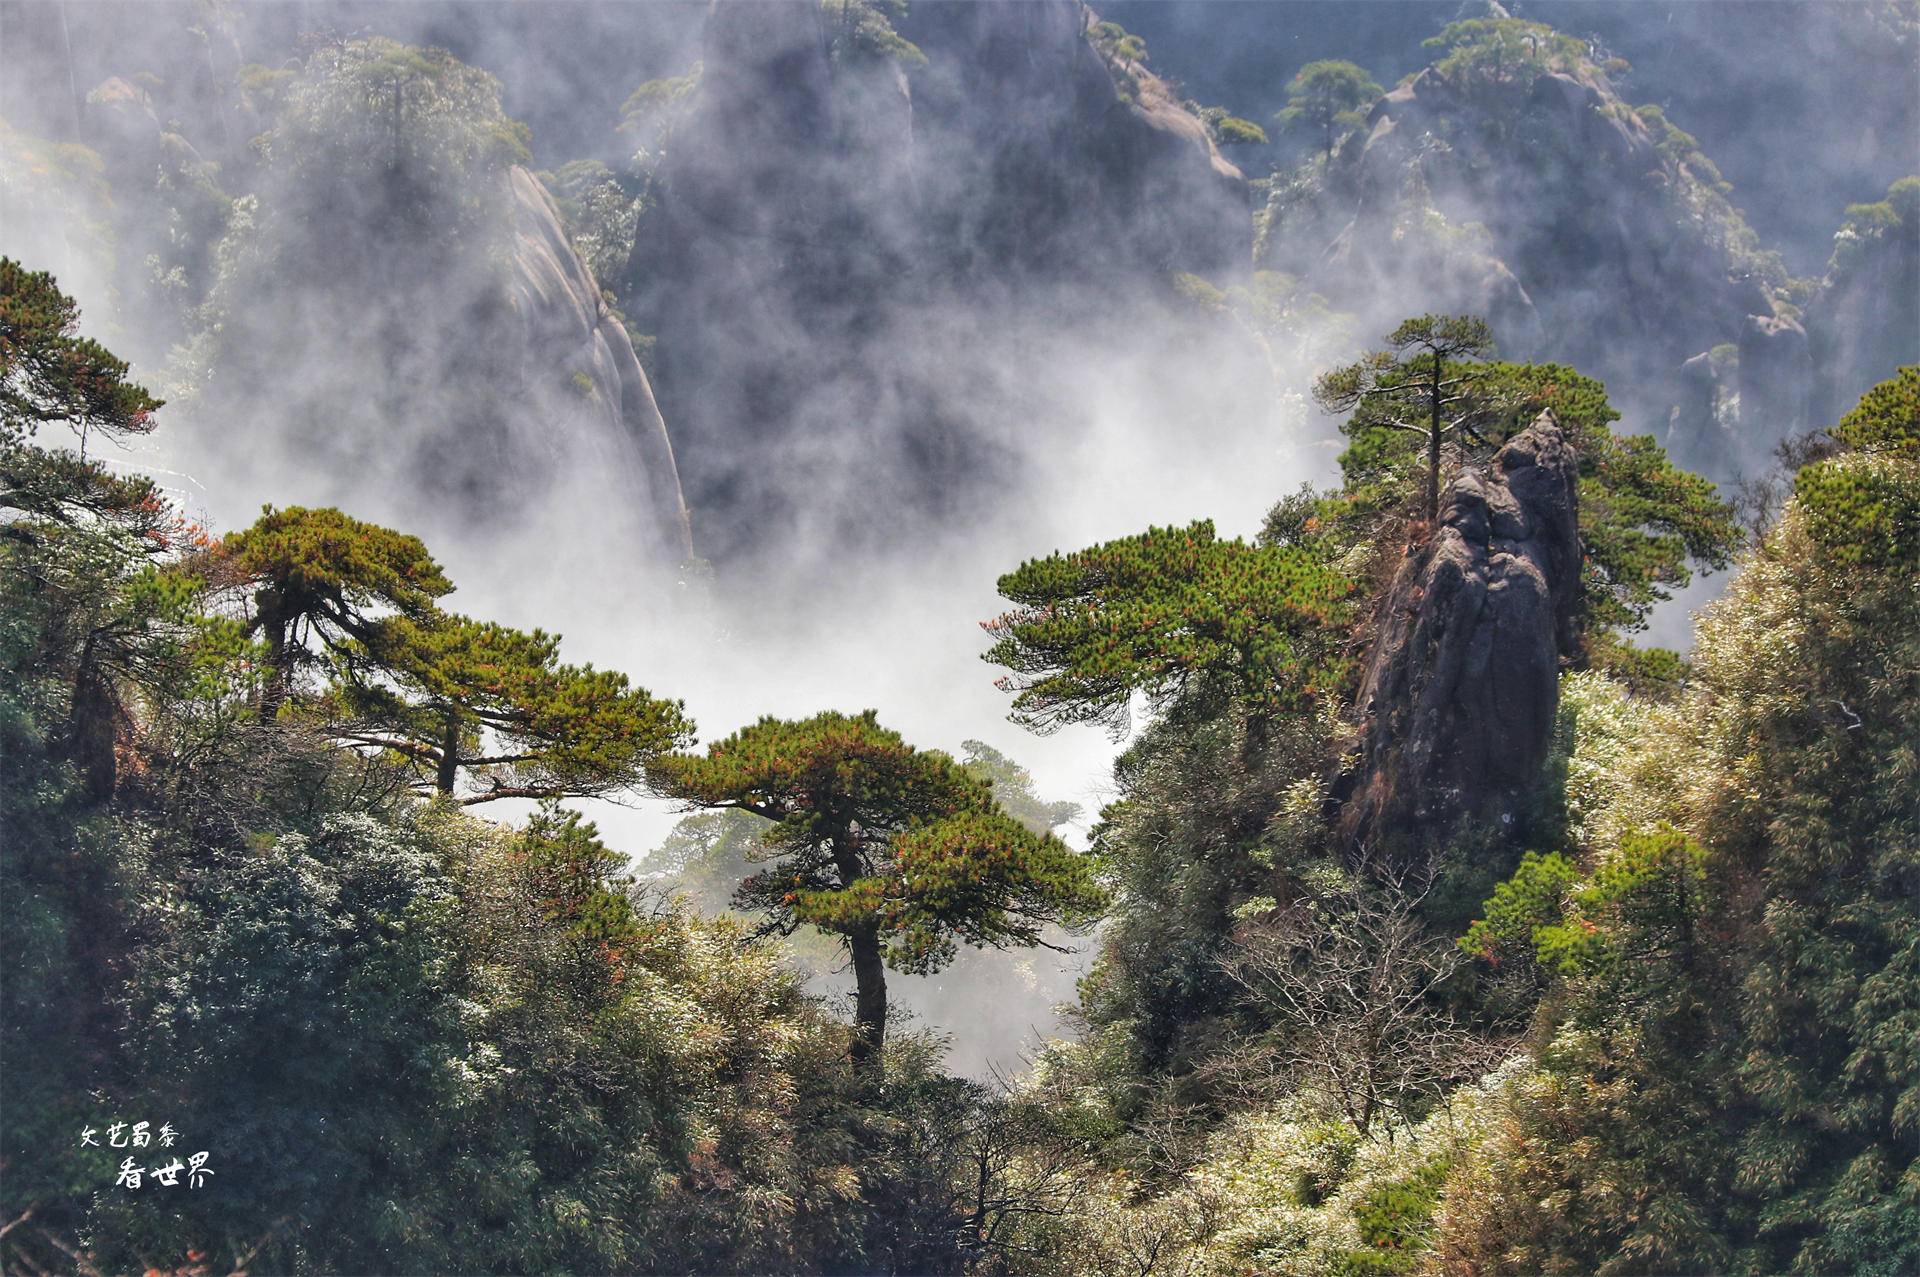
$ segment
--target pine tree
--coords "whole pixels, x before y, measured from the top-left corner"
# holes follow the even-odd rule
[[[439,614],[423,622],[401,616],[387,620],[346,655],[338,683],[325,700],[335,739],[389,751],[419,776],[422,787],[453,798],[463,772],[485,786],[459,798],[466,805],[508,798],[600,797],[643,786],[648,759],[691,742],[694,729],[680,702],[661,700],[630,684],[625,674],[559,663],[559,636],[520,631],[454,614]]]
[[[689,742],[693,730],[679,703],[656,699],[616,672],[564,665],[558,659],[559,637],[475,621],[440,609],[435,601],[454,589],[419,539],[325,509],[268,512],[250,528],[225,540],[201,565],[211,580],[241,595],[246,632],[264,638],[269,679],[259,698],[260,717],[270,721],[293,696],[302,667],[325,674],[321,687],[299,698],[299,710],[317,718],[335,740],[398,758],[427,791],[454,797],[462,771],[486,784],[459,799],[468,804],[499,799],[601,796],[643,784],[646,759]]]
[[[76,336],[78,304],[60,292],[50,273],[28,271],[10,258],[0,257],[0,444],[13,447],[43,424],[66,423],[80,435],[83,455],[88,434],[96,430],[112,435],[145,434],[154,429],[153,414],[163,404],[126,378],[129,366],[93,341]]]
[[[1385,90],[1365,71],[1351,62],[1340,60],[1321,60],[1306,64],[1288,85],[1289,105],[1275,116],[1286,132],[1314,129],[1323,132],[1326,155],[1330,158],[1334,148],[1336,127],[1355,128],[1365,121],[1359,110],[1382,97]]]
[[[788,934],[804,924],[837,936],[847,948],[856,981],[854,1061],[877,1068],[884,1048],[887,1007],[885,967],[925,975],[951,962],[958,942],[997,948],[1040,945],[1043,924],[1088,921],[1103,903],[1087,862],[1052,835],[1035,834],[999,808],[988,786],[941,752],[917,750],[878,724],[874,711],[853,716],[830,712],[797,722],[766,718],[711,746],[706,757],[680,754],[659,758],[650,770],[660,790],[695,807],[740,809],[776,823],[762,838],[762,855],[774,864],[740,884],[735,903],[766,914],[766,930]]]
[[[384,608],[401,617],[426,618],[432,614],[435,600],[454,589],[418,538],[350,518],[335,509],[269,508],[251,528],[225,539],[205,565],[210,579],[249,594],[247,632],[265,638],[269,674],[259,702],[262,719],[271,719],[291,692],[299,665],[318,663],[326,653],[343,654],[354,639],[366,644],[382,626],[373,609]]]
[[[998,581],[999,592],[1017,607],[983,626],[998,640],[982,658],[1014,671],[998,685],[1016,694],[1012,719],[1042,733],[1072,723],[1099,722],[1124,731],[1133,694],[1142,691],[1158,710],[1190,697],[1204,709],[1217,709],[1224,697],[1239,696],[1259,714],[1275,714],[1310,702],[1340,686],[1348,671],[1336,631],[1346,616],[1347,580],[1305,549],[1218,540],[1210,520],[1179,528],[1158,529],[1077,552],[1028,562]]]
[[[1425,516],[1429,522],[1438,517],[1441,450],[1444,443],[1476,434],[1474,409],[1479,403],[1473,378],[1463,366],[1484,359],[1493,352],[1492,332],[1478,316],[1423,316],[1405,321],[1385,338],[1389,350],[1371,352],[1359,362],[1323,375],[1314,386],[1314,399],[1328,412],[1353,411],[1370,426],[1412,433],[1422,439],[1427,457]]]
[[[1423,474],[1417,509],[1431,519],[1438,491],[1436,440],[1468,456],[1486,456],[1549,410],[1579,454],[1579,527],[1584,567],[1582,625],[1596,660],[1646,664],[1618,646],[1618,633],[1643,628],[1651,608],[1691,581],[1693,565],[1707,572],[1727,568],[1743,538],[1732,506],[1718,497],[1711,481],[1674,467],[1652,435],[1618,436],[1610,428],[1621,416],[1608,402],[1604,384],[1563,365],[1460,361],[1449,376],[1426,349],[1407,361],[1380,351],[1320,379],[1321,402],[1334,410],[1353,410],[1341,429],[1354,441],[1339,460],[1347,483],[1335,504],[1323,509],[1307,504],[1292,520],[1317,516],[1324,525],[1355,520],[1385,527],[1396,511],[1416,509],[1407,474],[1417,465]],[[1394,337],[1436,326],[1431,316],[1404,324]]]

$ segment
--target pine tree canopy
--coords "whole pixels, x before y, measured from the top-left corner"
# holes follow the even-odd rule
[[[1874,388],[1828,433],[1850,452],[1806,467],[1796,476],[1795,494],[1808,516],[1808,533],[1840,562],[1861,568],[1920,570],[1920,367],[1908,367]]]
[[[557,637],[538,630],[528,633],[454,614],[437,614],[423,621],[404,616],[390,617],[344,655],[336,685],[325,700],[334,736],[353,744],[391,750],[420,774],[422,784],[452,796],[461,768],[486,786],[459,799],[465,805],[501,799],[606,796],[643,786],[648,759],[691,742],[694,729],[680,702],[656,699],[618,672],[560,664]]]
[[[1340,60],[1319,60],[1305,65],[1288,84],[1289,105],[1274,117],[1288,133],[1309,129],[1320,131],[1324,134],[1326,154],[1332,155],[1335,127],[1358,128],[1366,119],[1359,111],[1384,95],[1382,87],[1362,68],[1351,62]]]
[[[997,639],[983,659],[1014,671],[998,685],[1016,694],[1012,720],[1044,733],[1072,723],[1101,722],[1124,731],[1132,695],[1141,691],[1159,708],[1196,693],[1205,698],[1237,693],[1258,711],[1272,713],[1309,703],[1341,686],[1349,671],[1337,632],[1347,619],[1348,579],[1304,549],[1219,540],[1210,520],[1183,528],[1160,528],[1081,551],[1029,562],[998,580],[999,593],[1017,606],[983,626]]]
[[[335,509],[267,511],[254,526],[225,540],[205,565],[209,577],[246,595],[248,633],[265,635],[270,681],[260,700],[262,717],[272,717],[292,693],[299,666],[328,668],[324,690],[303,700],[301,710],[318,715],[334,738],[356,746],[388,751],[416,773],[421,787],[454,796],[462,769],[485,786],[460,797],[467,804],[501,799],[606,796],[641,785],[647,758],[690,742],[693,729],[679,702],[657,700],[618,673],[560,664],[557,637],[537,630],[530,634],[439,610],[435,601],[454,589],[419,539],[345,516]]]
[[[741,809],[776,823],[763,837],[761,855],[775,863],[740,884],[735,902],[766,914],[768,930],[789,933],[804,924],[838,936],[848,945],[859,989],[857,1054],[868,1059],[883,1042],[886,1001],[882,964],[919,975],[939,970],[956,954],[956,942],[999,948],[1036,945],[1045,923],[1085,923],[1103,904],[1088,862],[1051,834],[1037,834],[998,808],[990,787],[942,752],[916,750],[867,711],[854,717],[830,711],[799,722],[767,718],[709,747],[706,757],[678,753],[657,759],[650,769],[656,788],[694,807]]]
[[[276,511],[269,507],[252,527],[223,540],[217,555],[221,575],[253,590],[253,629],[293,637],[287,630],[302,621],[327,645],[337,645],[345,635],[365,639],[375,631],[370,609],[384,607],[404,616],[426,617],[437,600],[454,589],[418,538],[351,518],[334,509],[309,510],[297,507]]]
[[[163,403],[126,379],[129,366],[97,343],[77,336],[78,305],[59,291],[51,273],[27,271],[11,258],[0,257],[0,443],[14,443],[46,423],[65,422],[83,437],[96,430],[112,435],[146,434],[154,428],[152,415]]]
[[[1428,314],[1405,321],[1386,337],[1388,349],[1370,352],[1358,362],[1323,374],[1314,384],[1314,398],[1326,412],[1354,411],[1354,421],[1373,429],[1403,431],[1419,436],[1424,442],[1428,459],[1425,516],[1430,521],[1438,517],[1442,446],[1449,441],[1463,445],[1476,437],[1476,383],[1468,365],[1489,357],[1495,348],[1490,327],[1477,316],[1436,316]]]

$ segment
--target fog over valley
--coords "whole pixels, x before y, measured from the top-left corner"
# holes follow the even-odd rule
[[[1920,12],[1911,0],[502,0],[0,0],[0,257],[5,260],[6,841],[9,1090],[0,1227],[22,1226],[17,1271],[763,1271],[1263,1273],[1913,1271],[1915,1099],[1915,608],[1920,330]],[[171,1115],[216,1174],[199,1197],[78,1132]],[[1514,1204],[1502,1186],[1546,1180],[1558,1206]]]

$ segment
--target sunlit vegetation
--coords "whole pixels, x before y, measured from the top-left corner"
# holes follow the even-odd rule
[[[782,955],[742,925],[636,883],[588,823],[549,804],[517,829],[464,815],[460,800],[587,793],[640,784],[649,761],[693,784],[703,760],[665,756],[692,731],[675,706],[629,688],[622,677],[556,664],[554,640],[440,612],[451,586],[419,540],[330,511],[284,510],[217,542],[187,522],[145,481],[123,479],[40,436],[43,429],[139,432],[156,406],[107,352],[72,337],[73,307],[53,283],[4,264],[3,638],[5,1047],[9,1094],[4,1207],[15,1259],[36,1268],[223,1265],[293,1271],[952,1271],[1000,1227],[1013,1133],[1034,1125],[973,1084],[943,1076],[924,1037],[854,1033],[806,995]],[[940,754],[915,752],[865,719],[848,719],[847,811],[792,802],[780,827],[798,856],[839,843],[879,871],[790,911],[841,933],[884,934],[908,971],[938,966],[954,944],[1033,944],[1042,921],[1079,921],[1099,904],[1080,856],[1001,811],[988,782]],[[111,1192],[134,1120],[170,1128],[212,1157],[210,1182],[190,1198]],[[1019,805],[1022,774],[1002,757],[974,753]],[[782,739],[763,762],[806,769],[817,756]],[[882,755],[903,767],[892,789],[861,769]]]
[[[1289,105],[1275,117],[1286,133],[1305,132],[1322,136],[1325,156],[1330,158],[1339,137],[1364,124],[1363,110],[1383,95],[1384,91],[1365,70],[1348,61],[1320,60],[1304,66],[1289,83]]]
[[[992,624],[1019,720],[1039,730],[1148,710],[1084,857],[1049,834],[1073,805],[1042,802],[1017,764],[975,741],[965,762],[911,747],[868,715],[763,720],[697,753],[679,706],[557,657],[558,640],[444,612],[452,584],[418,539],[328,510],[284,509],[216,541],[158,495],[43,436],[138,434],[158,407],[108,351],[74,337],[75,310],[50,278],[4,263],[4,619],[6,1215],[24,1261],[41,1268],[217,1263],[295,1271],[1451,1272],[1592,1270],[1906,1272],[1920,1258],[1913,1232],[1915,757],[1920,721],[1915,369],[1905,369],[1835,424],[1703,629],[1695,655],[1655,678],[1618,638],[1690,561],[1723,567],[1736,542],[1728,511],[1645,440],[1614,437],[1603,388],[1567,368],[1459,361],[1434,400],[1421,353],[1344,374],[1395,392],[1353,414],[1344,488],[1278,502],[1256,544],[1219,540],[1204,522],[1031,562],[1000,582],[1015,609]],[[1591,669],[1563,675],[1559,728],[1530,805],[1507,830],[1460,826],[1414,860],[1372,861],[1334,837],[1353,719],[1346,669],[1367,643],[1382,546],[1425,535],[1433,447],[1380,413],[1441,406],[1450,476],[1548,409],[1580,452]],[[926,1035],[889,1031],[885,969],[925,974],[967,946],[1031,946],[1108,910],[1072,1039],[1054,1042],[1001,1091],[945,1075]],[[696,809],[656,860],[688,893],[648,885],[560,798],[621,790],[664,793]],[[205,1192],[110,1192],[124,1154],[82,1134],[161,1120],[215,1160]],[[804,931],[848,955],[860,992],[849,1024],[811,997],[777,936]],[[506,795],[544,800],[518,825],[477,820],[470,805]],[[1470,319],[1413,325],[1472,337]]]
[[[1564,674],[1560,728],[1531,809],[1504,836],[1463,826],[1411,874],[1364,869],[1329,835],[1346,732],[1340,713],[1181,684],[1115,768],[1122,793],[1094,834],[1116,900],[1094,972],[1082,985],[1083,1036],[1043,1056],[1031,1085],[1100,1116],[1115,1129],[1083,1212],[1049,1231],[1053,1271],[1153,1261],[1152,1271],[1438,1272],[1656,1270],[1898,1271],[1912,1253],[1898,1099],[1914,1082],[1888,1010],[1915,995],[1906,960],[1914,914],[1894,868],[1912,839],[1914,579],[1904,542],[1912,372],[1879,389],[1832,432],[1841,452],[1800,473],[1797,500],[1713,614],[1692,663],[1627,647],[1620,636],[1690,561],[1723,568],[1740,542],[1729,508],[1646,441],[1614,437],[1602,387],[1567,368],[1461,364],[1485,436],[1449,446],[1450,465],[1470,464],[1545,407],[1562,417],[1579,451],[1591,671]],[[1366,595],[1369,537],[1423,535],[1426,442],[1355,414],[1344,492],[1296,495],[1274,507],[1263,541],[1345,565]],[[1813,994],[1803,965],[1860,990],[1862,1001]],[[1090,632],[1145,633],[1118,610],[1094,611]],[[1843,1111],[1844,1134],[1817,1125]]]
[[[1202,520],[1032,555],[997,578],[1004,611],[982,623],[1012,722],[1038,734],[1098,725],[1124,744],[1082,853],[1056,833],[1080,814],[993,747],[916,748],[869,711],[763,718],[702,745],[677,690],[569,659],[563,637],[451,611],[456,583],[420,537],[331,508],[269,507],[247,528],[201,527],[155,483],[100,460],[171,411],[95,340],[52,275],[0,258],[0,1238],[8,1272],[1169,1274],[1913,1273],[1920,1263],[1920,369],[1908,366],[1785,447],[1750,519],[1647,435],[1619,435],[1607,385],[1566,365],[1505,358],[1475,314],[1412,317],[1366,355],[1312,275],[1382,86],[1353,62],[1303,66],[1276,121],[1318,154],[1265,182],[1254,273],[1219,287],[1189,273],[1157,277],[1176,314],[1262,344],[1275,378],[1310,365],[1344,443],[1335,486],[1280,495],[1251,539]],[[248,309],[321,281],[337,317],[438,286],[493,320],[504,314],[505,170],[532,157],[491,76],[440,51],[356,36],[239,75],[261,124],[245,186],[204,163],[160,168],[175,244],[147,265],[182,326],[167,396],[324,417],[274,388],[291,358]],[[1500,448],[1547,419],[1577,459],[1577,535],[1545,756],[1497,823],[1450,815],[1381,848],[1348,825],[1373,705],[1359,693],[1408,567],[1436,544],[1449,492],[1486,479]],[[1562,81],[1640,149],[1649,202],[1787,320],[1815,289],[1867,279],[1920,231],[1920,178],[1847,210],[1823,284],[1790,280],[1731,204],[1719,170],[1661,109],[1620,100],[1618,59],[1495,5],[1431,39],[1427,76],[1462,106],[1394,176],[1384,227],[1409,260],[1490,277],[1492,231],[1445,217],[1427,179],[1464,154],[1561,155],[1528,94]],[[1062,1035],[992,1084],[954,1075],[940,1037],[899,1014],[900,982],[1072,942],[1092,951]],[[622,111],[629,162],[571,161],[539,175],[590,270],[617,282],[662,200],[652,177],[699,98],[702,66],[635,90]],[[115,251],[99,156],[0,129],[0,170],[109,264]],[[897,0],[821,0],[823,51],[842,89],[923,69]],[[1143,40],[1085,10],[1083,32],[1126,114],[1162,103]],[[1655,607],[1707,571],[1733,574],[1688,655],[1633,645]],[[170,1125],[214,1173],[204,1188],[118,1186],[165,1151],[105,1135],[135,1121]],[[644,860],[567,805],[587,799],[670,802],[683,819]],[[1188,102],[1216,147],[1266,145],[1258,124]],[[1722,424],[1737,425],[1738,346],[1708,349]],[[808,981],[844,969],[856,991],[843,1009]]]

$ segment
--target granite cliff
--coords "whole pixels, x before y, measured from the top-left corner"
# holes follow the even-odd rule
[[[1003,465],[981,420],[995,412],[978,385],[956,390],[957,367],[986,358],[963,337],[1054,313],[1097,311],[1175,271],[1244,272],[1252,239],[1246,180],[1220,154],[1202,121],[1144,68],[1102,55],[1088,39],[1088,13],[1074,0],[1013,0],[994,4],[916,3],[885,48],[866,47],[841,30],[833,11],[806,4],[722,3],[708,10],[700,78],[657,171],[621,292],[622,305],[657,342],[659,380],[703,554],[738,555],[854,493],[879,527],[901,509],[938,514]]]
[[[1841,404],[1916,355],[1910,267],[1901,265],[1898,225],[1881,222],[1860,230],[1855,276],[1836,267],[1825,281],[1793,281],[1776,253],[1762,251],[1711,159],[1656,106],[1630,107],[1588,45],[1543,26],[1502,17],[1450,27],[1435,62],[1383,96],[1335,154],[1274,178],[1259,223],[1255,265],[1291,276],[1372,327],[1419,310],[1480,313],[1492,320],[1506,357],[1561,362],[1603,379],[1634,430],[1654,433],[1679,463],[1723,481],[1767,468],[1777,441],[1819,425]]]
[[[551,195],[526,168],[514,165],[505,178],[513,225],[512,292],[517,341],[510,345],[524,399],[541,406],[540,420],[556,436],[579,440],[575,464],[596,469],[629,498],[662,554],[676,563],[692,556],[687,520],[666,425],[627,331],[609,310],[591,271],[567,238]]]
[[[1547,756],[1554,728],[1561,661],[1574,654],[1582,561],[1578,530],[1578,457],[1552,413],[1545,413],[1485,463],[1464,466],[1443,492],[1440,516],[1429,534],[1415,537],[1377,614],[1377,630],[1356,704],[1362,728],[1362,751],[1342,825],[1354,841],[1389,850],[1446,829],[1459,817],[1509,824]]]

